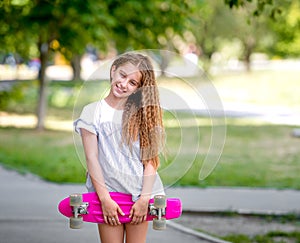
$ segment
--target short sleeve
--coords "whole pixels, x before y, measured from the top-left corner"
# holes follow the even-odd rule
[[[84,107],[79,118],[78,119],[74,121],[74,126],[75,132],[79,133],[80,135],[80,129],[83,128],[92,133],[97,135],[98,133],[97,124],[100,118],[100,111],[99,113],[100,107],[100,102],[95,102],[90,104],[89,104]]]

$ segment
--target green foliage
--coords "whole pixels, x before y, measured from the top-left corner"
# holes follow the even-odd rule
[[[121,51],[128,49],[149,49],[164,48],[171,49],[173,44],[171,39],[176,35],[183,35],[186,29],[186,24],[190,21],[190,17],[192,13],[197,11],[200,6],[203,5],[202,1],[193,0],[191,1],[182,1],[178,0],[174,1],[169,0],[165,1],[160,0],[143,2],[136,0],[129,1],[109,1],[108,7],[112,15],[116,19],[121,20],[118,24],[114,26],[112,30],[113,38],[116,44],[116,48]]]
[[[18,2],[10,1],[6,1],[0,5],[0,14],[6,18],[0,20],[0,34],[6,37],[0,40],[0,44],[13,52],[24,53],[26,48],[28,58],[30,50],[38,50],[41,63],[40,73],[39,77],[41,86],[39,102],[37,112],[39,121],[37,125],[37,129],[43,129],[43,125],[46,104],[45,95],[45,71],[51,55],[50,50],[55,51],[60,51],[66,58],[70,60],[74,68],[79,67],[78,63],[81,55],[85,52],[85,48],[88,44],[93,45],[105,52],[109,48],[115,48],[119,51],[133,49],[158,48],[162,47],[170,49],[172,43],[168,40],[175,36],[175,34],[182,35],[185,29],[185,19],[190,14],[190,10],[196,0],[192,1],[165,1],[157,0],[144,3],[137,1],[104,1],[92,0],[56,1],[41,0],[37,1],[24,1]],[[75,72],[76,76],[80,73],[76,68]]]
[[[273,20],[277,18],[276,17],[282,13],[282,10],[279,4],[279,7],[277,1],[271,0],[256,0],[256,7],[254,11],[251,13],[255,16],[259,16],[263,14],[268,7],[270,8],[269,15],[269,17],[273,19]],[[224,0],[225,4],[226,4],[231,8],[235,7],[239,8],[240,7],[244,7],[248,5],[248,3],[254,2],[251,0]],[[280,5],[282,2],[283,1],[280,1]]]
[[[0,92],[0,109],[4,110],[8,106],[9,100],[12,94],[11,93],[9,90],[3,90],[1,91]]]
[[[50,1],[43,0],[39,1],[24,1],[22,5],[7,1],[0,5],[0,13],[5,17],[1,22],[0,33],[10,39],[2,39],[4,46],[9,45],[8,49],[13,46],[15,51],[20,51],[18,42],[25,45],[30,46],[30,42],[36,44],[47,43],[56,50],[60,50],[67,58],[71,59],[73,55],[83,53],[87,44],[91,44],[104,51],[113,44],[118,50],[122,51],[130,49],[141,49],[166,47],[169,44],[161,41],[163,39],[167,41],[176,34],[180,35],[184,33],[187,19],[192,12],[197,10],[193,6],[201,7],[202,1],[192,0],[194,1],[163,1],[159,0],[147,2],[143,2],[135,0],[127,1],[120,1],[116,0],[104,1],[89,0],[85,1],[78,0],[72,1]],[[21,33],[20,37],[10,45],[10,40],[16,37],[16,33]],[[59,42],[59,46],[54,46],[50,44],[55,40]],[[24,37],[30,41],[28,42],[19,42]]]
[[[276,22],[270,22],[269,24],[270,28],[273,32],[273,41],[272,45],[268,48],[268,52],[282,57],[299,57],[300,51],[300,4],[298,0],[292,0],[290,4],[285,6],[285,10],[278,18]]]
[[[80,89],[82,84],[83,83],[79,81],[75,82],[76,81],[70,82],[63,82],[57,81],[59,82],[52,82],[49,84],[49,88],[48,103],[50,107],[58,109],[72,110],[75,102],[76,96],[76,95]]]
[[[292,30],[289,24],[281,20],[285,18],[287,12],[292,11],[297,14],[297,1],[288,1],[260,0],[256,1],[246,0],[203,1],[199,0],[185,1],[165,1],[159,0],[143,2],[137,0],[123,1],[114,0],[106,1],[89,0],[85,1],[43,1],[4,1],[0,6],[0,14],[5,17],[0,20],[0,34],[5,38],[1,38],[0,43],[4,50],[21,53],[26,57],[36,52],[39,43],[47,42],[54,51],[59,50],[70,60],[74,57],[83,53],[87,44],[92,44],[104,52],[110,46],[114,46],[120,51],[135,49],[145,49],[166,48],[170,50],[178,47],[178,35],[188,42],[193,41],[190,36],[194,36],[204,55],[209,57],[213,52],[217,50],[218,44],[225,36],[228,40],[234,37],[249,36],[244,30],[248,27],[244,25],[238,27],[240,23],[246,22],[250,15],[259,15],[259,19],[265,20],[264,15],[273,16],[273,19],[281,19],[275,23],[284,26],[274,31],[282,34],[282,40],[288,43],[291,38],[285,38],[300,32],[294,26]],[[230,11],[224,7],[224,3],[231,8],[236,7],[243,11],[242,17],[236,16],[234,10]],[[251,35],[255,34],[257,28],[262,26],[261,22],[248,30]],[[257,32],[257,36],[265,38],[265,28],[261,31]],[[297,42],[290,49],[295,49],[294,53],[298,53]],[[288,50],[279,43],[278,46],[283,52]],[[284,34],[284,29],[291,29],[290,33]],[[58,41],[59,45],[54,45],[52,41]]]
[[[48,96],[47,97],[47,102],[49,110],[49,116],[54,116],[60,119],[66,119],[71,118],[74,106],[81,108],[86,104],[100,98],[102,93],[106,91],[108,87],[108,83],[104,81],[103,82],[97,81],[90,81],[86,83],[82,81],[54,81],[47,83]],[[4,83],[0,83],[3,88],[0,91],[0,110],[18,113],[35,113],[36,106],[36,102],[38,95],[38,80],[28,81],[23,81]],[[83,86],[88,90],[88,92],[80,91]],[[78,96],[80,92],[80,96]]]
[[[20,113],[33,112],[35,108],[36,104],[35,99],[36,101],[38,93],[37,88],[37,82],[36,80],[34,81],[18,81],[20,82],[2,83],[1,86],[4,87],[0,91],[0,110],[11,111]]]

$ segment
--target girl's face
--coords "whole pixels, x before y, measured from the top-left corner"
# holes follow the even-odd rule
[[[121,98],[119,99],[127,98],[132,94],[139,88],[141,84],[141,80],[142,76],[138,68],[133,65],[130,63],[124,63],[126,64],[120,66],[116,69],[115,65],[112,67],[111,72],[111,90],[113,94],[116,98]]]

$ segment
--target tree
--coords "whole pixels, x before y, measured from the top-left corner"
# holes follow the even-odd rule
[[[144,1],[134,0],[124,1],[112,0],[107,2],[110,13],[117,20],[121,20],[112,29],[112,39],[117,50],[121,52],[132,49],[160,49],[177,51],[173,41],[175,36],[184,34],[187,28],[188,23],[190,20],[190,15],[197,10],[195,6],[199,7],[202,3],[202,1],[196,0],[185,1],[177,0],[166,0]],[[163,73],[168,64],[168,59],[167,52],[156,53],[156,59],[159,63]]]
[[[54,46],[53,43],[58,43],[55,48],[57,48],[71,59],[75,59],[75,56],[83,52],[85,45],[89,42],[98,41],[102,40],[106,44],[109,37],[108,32],[108,27],[112,20],[108,14],[105,1],[101,1],[89,0],[85,1],[75,0],[70,1],[56,0],[35,0],[29,1],[23,0],[13,1],[9,0],[3,2],[0,6],[0,11],[4,13],[5,18],[3,24],[2,32],[5,32],[6,39],[3,40],[3,45],[10,49],[14,48],[18,52],[22,51],[22,47],[29,49],[33,45],[28,43],[34,43],[38,50],[41,66],[39,73],[39,99],[37,113],[38,120],[37,127],[38,130],[43,130],[47,104],[46,93],[47,82],[45,72],[51,50]],[[100,27],[101,31],[95,30]],[[21,42],[22,37],[25,37]]]
[[[282,1],[270,0],[224,0],[225,4],[226,4],[231,8],[235,7],[240,8],[238,7],[243,7],[247,6],[248,3],[256,2],[256,7],[252,12],[254,16],[258,16],[261,15],[267,11],[270,18],[274,19],[278,16],[276,15],[280,15],[282,11],[282,9],[280,6],[282,3]]]
[[[201,54],[204,58],[209,60],[212,54],[217,51],[219,44],[220,40],[225,39],[231,39],[234,35],[233,29],[235,24],[234,18],[231,12],[224,7],[224,3],[217,1],[208,1],[203,4],[196,6],[196,10],[190,17],[191,21],[189,23],[188,30],[194,35],[196,42],[197,46],[201,47]]]
[[[46,81],[45,72],[48,60],[49,60],[49,52],[53,42],[58,43],[57,48],[69,58],[73,60],[73,63],[78,63],[78,56],[83,53],[85,46],[90,42],[102,40],[105,44],[108,37],[108,31],[111,19],[107,12],[106,4],[105,1],[98,1],[90,0],[84,1],[78,0],[68,1],[58,0],[54,1],[42,0],[36,0],[31,2],[31,6],[30,10],[24,19],[26,26],[32,26],[32,28],[27,30],[31,35],[35,35],[38,48],[40,54],[41,68],[39,76],[40,90],[39,94],[40,94],[38,109],[37,113],[38,119],[37,129],[41,130],[44,129],[44,121],[46,114],[46,86]],[[97,31],[96,28],[101,29],[101,31]],[[103,49],[106,45],[102,45]],[[94,13],[98,10],[97,14]]]
[[[299,15],[300,7],[299,0],[285,0],[281,1],[275,0],[258,0],[254,1],[250,0],[223,0],[230,8],[240,8],[245,10],[249,7],[249,3],[256,2],[256,7],[252,11],[252,15],[256,18],[252,18],[251,25],[257,26],[252,33],[256,33],[258,29],[263,30],[260,35],[268,41],[262,41],[258,46],[258,48],[262,48],[266,53],[283,57],[298,57],[300,53],[300,13]]]
[[[265,47],[266,40],[272,38],[272,32],[269,27],[267,23],[270,21],[268,17],[262,15],[258,17],[252,15],[255,6],[248,4],[247,9],[245,8],[238,9],[232,10],[232,14],[235,21],[234,22],[233,32],[235,33],[235,38],[238,38],[242,44],[243,50],[240,57],[245,63],[247,71],[251,71],[251,62],[250,58],[254,51],[261,50]]]
[[[293,0],[289,3],[284,5],[285,9],[275,22],[271,21],[268,22],[269,26],[273,33],[273,41],[269,46],[267,50],[268,52],[278,56],[285,57],[299,57],[300,53],[300,4],[299,0]]]
[[[23,32],[22,23],[18,20],[23,17],[28,10],[28,6],[24,5],[22,1],[12,4],[12,1],[0,1],[0,16],[1,14],[0,23],[0,37],[1,35],[0,41],[1,51],[5,52],[18,53],[24,57],[30,57],[30,51],[32,40],[31,36],[28,36],[24,30]]]
[[[224,2],[216,1],[209,1],[205,2],[205,5],[198,9],[198,13],[191,16],[192,20],[189,27],[202,51],[202,58],[209,60],[211,55],[218,50],[223,43],[238,40],[242,47],[242,51],[240,54],[239,58],[246,62],[245,63],[248,72],[250,69],[250,58],[253,52],[258,50],[265,51],[270,47],[271,41],[274,37],[273,29],[269,27],[271,23],[279,29],[280,24],[277,26],[279,20],[288,9],[290,1],[285,1],[284,4],[282,2],[265,0],[224,0]],[[226,3],[231,8],[223,8]],[[283,26],[281,29],[284,30]]]
[[[73,61],[74,66],[77,66],[79,58],[87,44],[91,44],[105,50],[106,46],[114,43],[115,47],[120,51],[128,49],[133,49],[169,47],[174,33],[182,34],[185,24],[185,18],[187,18],[189,13],[189,8],[198,0],[186,1],[156,0],[154,1],[142,2],[135,0],[124,1],[114,0],[103,1],[93,0],[74,0],[70,1],[60,0],[7,0],[0,4],[0,13],[5,11],[5,17],[4,24],[0,30],[6,33],[8,38],[13,39],[16,32],[21,33],[20,38],[25,37],[32,43],[34,43],[39,53],[41,64],[39,76],[40,92],[37,113],[38,120],[37,129],[41,130],[44,129],[44,121],[46,113],[46,79],[45,72],[52,48],[58,50],[64,54],[67,58]],[[15,42],[9,46],[13,46],[19,52],[19,47]],[[33,45],[23,41],[24,46],[29,49],[28,46]],[[9,44],[4,40],[3,45]]]
[[[70,1],[60,0],[7,0],[0,3],[0,14],[5,17],[0,20],[0,33],[5,37],[0,39],[1,45],[10,50],[29,56],[32,50],[37,50],[42,64],[39,76],[40,89],[37,115],[38,119],[37,129],[43,129],[46,112],[46,83],[45,70],[53,50],[59,50],[73,64],[76,78],[80,72],[78,63],[88,43],[104,51],[109,46],[113,46],[120,52],[133,49],[159,49],[176,50],[175,40],[179,35],[184,39],[188,31],[194,34],[198,44],[203,48],[205,55],[210,56],[216,48],[217,38],[233,37],[232,33],[228,34],[231,28],[236,27],[235,23],[227,21],[231,15],[222,11],[222,6],[213,1],[191,0],[156,0],[143,2],[136,0],[121,1],[117,0],[100,1],[96,0],[74,0]],[[257,0],[252,14],[261,16],[263,12],[275,17],[279,12],[280,7],[277,1],[265,0]],[[223,0],[230,8],[239,7],[246,9],[251,0]],[[246,60],[254,49],[253,42],[245,40],[247,47]],[[162,70],[167,62],[167,58],[160,57]]]
[[[77,80],[80,79],[80,70],[81,72],[80,62],[81,58],[85,51],[86,46],[91,43],[104,51],[107,49],[111,37],[110,32],[111,28],[116,22],[114,18],[110,15],[106,1],[100,1],[90,0],[86,1],[76,0],[77,1],[72,0],[72,7],[68,1],[62,1],[61,7],[62,15],[65,15],[62,23],[59,27],[60,34],[59,41],[59,47],[57,48],[71,63],[74,75],[73,79]],[[66,10],[68,11],[66,15]]]

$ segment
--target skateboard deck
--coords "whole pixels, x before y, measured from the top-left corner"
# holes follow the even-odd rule
[[[95,192],[91,192],[89,193],[77,194],[73,194],[59,202],[58,208],[59,212],[70,219],[70,228],[77,229],[82,228],[82,221],[96,223],[100,224],[105,223],[102,211],[101,202]],[[150,198],[148,213],[146,221],[153,221],[153,228],[157,230],[162,230],[166,228],[166,220],[168,220],[181,217],[182,211],[182,205],[180,199],[176,198],[167,198],[162,195],[158,195],[151,199]],[[118,203],[125,215],[118,215],[119,219],[121,223],[127,223],[131,222],[131,218],[129,218],[129,214],[132,207],[134,203],[130,194],[127,194],[115,192],[111,192],[110,195],[113,200]]]

